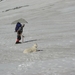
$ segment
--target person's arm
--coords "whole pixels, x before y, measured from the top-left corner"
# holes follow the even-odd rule
[[[25,25],[24,23],[22,27],[26,26]]]

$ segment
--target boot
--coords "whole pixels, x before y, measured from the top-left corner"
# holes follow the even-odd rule
[[[22,42],[19,42],[18,38],[15,44],[18,44]]]

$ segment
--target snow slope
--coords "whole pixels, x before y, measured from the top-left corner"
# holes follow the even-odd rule
[[[4,0],[0,1],[0,42],[0,75],[75,75],[75,1],[73,0],[12,0]],[[15,25],[10,24],[15,20],[19,19],[20,18],[24,18],[28,23],[24,28],[23,36],[25,34],[24,43],[16,45],[15,43],[16,39],[16,34],[14,31]],[[25,54],[23,54],[23,50],[32,46],[35,43],[39,44],[38,45],[38,51],[36,52]]]

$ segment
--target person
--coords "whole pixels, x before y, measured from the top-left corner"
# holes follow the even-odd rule
[[[16,44],[21,43],[20,40],[21,40],[21,36],[23,32],[23,28],[25,25],[24,23],[23,25],[19,22],[18,22],[15,29],[17,28],[16,33],[17,31],[17,37]]]

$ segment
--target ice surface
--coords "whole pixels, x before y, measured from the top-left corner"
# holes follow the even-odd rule
[[[0,1],[0,75],[75,75],[75,15],[75,1],[73,0],[12,0],[4,0]],[[24,18],[28,23],[24,28],[24,30],[23,35],[25,36],[24,41],[24,43],[16,45],[15,43],[16,39],[16,34],[14,31],[15,25],[10,23],[12,23],[15,19],[16,20],[20,18]],[[23,50],[32,46],[35,43],[37,43],[38,47],[38,51],[36,52],[25,54],[23,54]]]

